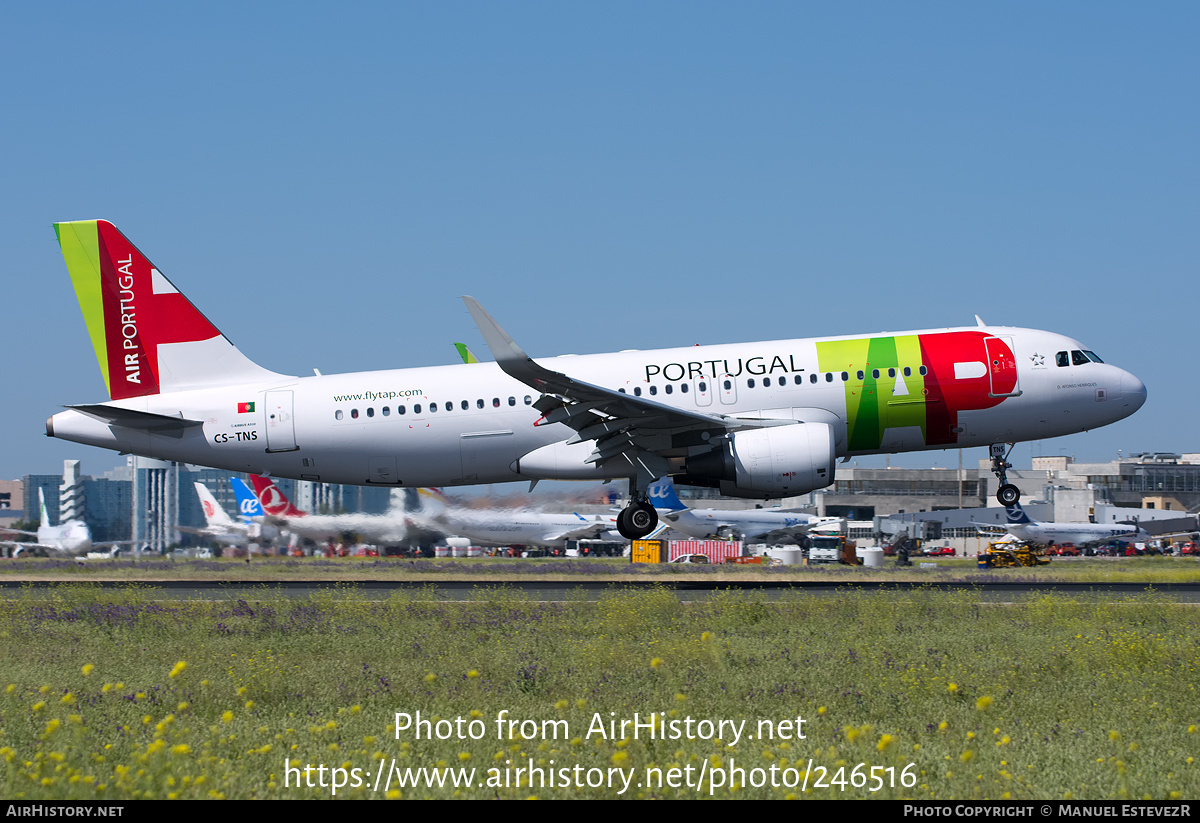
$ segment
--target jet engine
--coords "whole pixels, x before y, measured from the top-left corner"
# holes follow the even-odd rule
[[[834,482],[836,453],[834,428],[824,423],[798,423],[735,432],[722,446],[706,453],[689,457],[685,464],[686,476],[676,479],[687,484],[717,487],[726,496],[757,498],[771,498],[793,496],[828,486]]]

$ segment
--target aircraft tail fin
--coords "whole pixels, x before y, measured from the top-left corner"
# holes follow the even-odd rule
[[[427,514],[433,514],[441,512],[450,507],[449,503],[445,495],[438,488],[418,488],[419,502],[419,510]]]
[[[50,526],[48,512],[45,500],[44,489],[40,488],[38,490],[40,507],[39,520],[39,528],[46,528]]]
[[[470,364],[480,362],[465,344],[456,342],[454,345],[458,353],[464,364]]]
[[[228,526],[233,524],[232,518],[228,514],[220,505],[207,487],[202,482],[195,482],[194,485],[204,513],[206,521],[209,526]]]
[[[307,513],[295,507],[270,479],[259,475],[251,475],[251,479],[255,493],[265,513],[277,517],[304,517]]]
[[[1025,512],[1018,502],[1005,507],[1006,513],[1006,522],[1013,525],[1020,524],[1029,524],[1033,522]]]
[[[688,508],[680,500],[675,492],[671,478],[667,476],[658,480],[648,486],[647,491],[651,504],[658,508],[679,511]]]
[[[243,519],[249,521],[250,518],[265,516],[263,508],[255,494],[246,483],[239,478],[233,477],[230,481],[238,503],[239,511]]]
[[[115,400],[175,391],[267,379],[279,376],[251,362],[112,224],[101,219],[53,224],[110,397]]]

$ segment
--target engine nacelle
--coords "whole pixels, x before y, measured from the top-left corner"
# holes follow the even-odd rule
[[[687,458],[685,482],[718,486],[724,495],[746,497],[788,497],[806,493],[833,484],[835,475],[836,441],[833,427],[824,423],[798,423],[793,425],[775,426],[736,432],[723,447],[708,453]]]

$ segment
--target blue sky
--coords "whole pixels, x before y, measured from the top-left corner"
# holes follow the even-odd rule
[[[101,217],[114,221],[249,357],[278,372],[327,373],[455,362],[454,340],[484,349],[459,296],[474,294],[533,356],[973,324],[976,312],[992,323],[1063,331],[1145,380],[1150,400],[1133,418],[1102,430],[1018,448],[1017,455],[1067,453],[1091,461],[1140,450],[1200,451],[1192,423],[1197,396],[1191,344],[1200,247],[1200,7],[1193,3],[507,3],[176,4],[116,2],[0,5],[0,66],[6,79],[0,137],[5,157],[0,230],[6,262],[9,401],[0,408],[0,478],[59,471],[64,457],[80,457],[94,475],[120,462],[112,453],[43,438],[43,420],[63,405],[106,398],[50,223]],[[931,452],[892,464],[957,466],[956,453]]]

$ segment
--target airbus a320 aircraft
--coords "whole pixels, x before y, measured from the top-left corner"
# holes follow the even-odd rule
[[[1126,418],[1144,403],[1147,389],[1134,375],[1102,361],[1077,341],[1048,331],[985,326],[870,335],[730,344],[532,360],[473,298],[464,299],[496,362],[305,377],[275,374],[246,359],[110,222],[94,220],[54,225],[111,398],[108,402],[74,405],[48,419],[47,435],[129,453],[253,473],[359,485],[443,486],[524,480],[629,478],[631,502],[617,518],[621,534],[637,539],[653,531],[658,517],[645,491],[654,480],[670,475],[679,483],[718,487],[725,495],[758,498],[793,496],[832,484],[838,457],[989,445],[1002,503],[1016,502],[1020,492],[1007,482],[1006,443],[1072,434]]]

